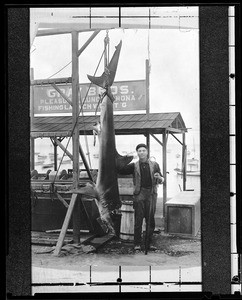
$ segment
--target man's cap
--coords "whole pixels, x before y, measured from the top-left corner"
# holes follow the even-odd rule
[[[137,152],[139,148],[143,147],[147,149],[148,149],[146,144],[142,143],[140,145],[139,143],[136,147],[136,150]]]

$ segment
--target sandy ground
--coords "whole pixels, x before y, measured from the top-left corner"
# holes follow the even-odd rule
[[[200,239],[194,239],[182,238],[169,235],[162,231],[154,234],[154,246],[155,244],[158,250],[150,252],[145,256],[144,248],[139,252],[134,251],[132,243],[126,243],[118,239],[113,239],[94,253],[76,253],[59,256],[61,257],[56,257],[51,253],[38,254],[35,252],[50,248],[48,247],[32,245],[32,265],[39,267],[54,267],[60,269],[64,269],[75,270],[79,268],[81,262],[81,266],[126,266],[161,266],[166,269],[177,268],[178,266],[187,267],[197,267],[201,265],[201,243]]]
[[[154,282],[178,282],[179,280],[191,282],[201,282],[201,245],[200,234],[195,238],[185,238],[172,236],[164,232],[164,227],[160,217],[162,214],[162,207],[159,202],[156,213],[156,229],[154,236],[154,244],[158,250],[154,252],[149,252],[146,256],[143,248],[141,252],[135,252],[132,243],[126,243],[117,238],[110,241],[95,252],[86,254],[78,252],[70,253],[56,257],[52,253],[38,254],[35,252],[46,250],[51,250],[51,247],[32,245],[32,294],[38,293],[73,292],[120,292],[120,287],[111,285],[104,286],[98,285],[91,285],[90,282],[117,282],[121,272],[121,277],[123,282],[134,282],[132,286],[122,286],[122,292],[179,291],[201,291],[201,285],[190,285],[180,286],[171,284],[155,285],[135,285],[135,282],[148,282],[150,279]],[[62,283],[70,284],[70,286],[64,285]]]
[[[123,282],[134,282],[132,286],[122,286],[122,291],[138,292],[161,291],[201,291],[201,285],[188,285],[180,287],[176,285],[152,285],[136,286],[135,282],[147,282],[150,280],[150,275],[152,275],[152,282],[178,282],[179,280],[193,282],[201,282],[201,243],[200,239],[193,239],[174,237],[164,233],[163,231],[158,231],[154,236],[154,243],[157,247],[156,252],[149,252],[146,256],[143,250],[139,252],[134,252],[132,243],[125,243],[116,238],[112,240],[96,252],[87,254],[83,253],[70,253],[56,257],[52,253],[38,254],[35,252],[52,248],[43,246],[32,246],[32,293],[73,292],[118,292],[118,286],[108,286],[90,285],[90,282],[116,282],[120,275],[120,270]],[[63,286],[63,283],[71,284],[71,286]],[[50,283],[56,283],[51,287]],[[121,266],[121,271],[118,267]]]

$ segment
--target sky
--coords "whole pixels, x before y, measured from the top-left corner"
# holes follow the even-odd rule
[[[187,128],[190,128],[187,142],[191,142],[195,138],[197,145],[199,141],[199,29],[178,29],[112,29],[108,31],[110,42],[110,57],[115,50],[115,46],[122,40],[122,46],[115,81],[134,80],[145,80],[145,60],[150,58],[151,71],[150,74],[150,112],[180,112]],[[50,77],[71,61],[71,35],[68,34],[39,37],[35,37],[30,52],[30,65],[34,70],[34,79],[41,79],[67,77],[71,77],[71,64],[53,77]],[[79,57],[79,83],[88,83],[87,74],[93,75],[97,66],[103,50],[106,30],[102,30]],[[83,32],[79,34],[79,47],[81,47],[93,32]],[[98,76],[102,75],[104,63],[102,61],[96,74]]]

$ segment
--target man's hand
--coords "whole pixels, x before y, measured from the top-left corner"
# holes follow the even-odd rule
[[[157,171],[154,175],[154,176],[157,180],[159,184],[160,182],[160,184],[164,182],[164,179]]]

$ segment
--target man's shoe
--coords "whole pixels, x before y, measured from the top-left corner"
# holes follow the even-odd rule
[[[140,245],[136,245],[134,248],[135,251],[140,251],[141,250],[141,246]]]

